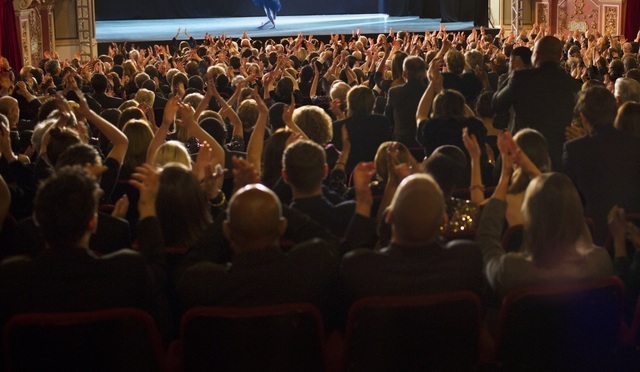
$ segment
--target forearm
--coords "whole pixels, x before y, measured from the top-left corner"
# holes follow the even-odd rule
[[[470,193],[471,201],[477,204],[483,203],[484,199],[484,187],[482,184],[481,166],[479,157],[474,157],[471,162],[471,172],[470,189]]]

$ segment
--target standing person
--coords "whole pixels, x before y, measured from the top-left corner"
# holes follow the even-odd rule
[[[558,171],[561,167],[562,150],[565,139],[565,128],[570,125],[573,117],[573,109],[575,96],[580,89],[580,83],[565,72],[560,66],[560,61],[562,57],[562,44],[559,39],[552,36],[545,36],[536,43],[532,55],[532,61],[534,68],[513,71],[506,85],[495,93],[492,104],[494,111],[499,114],[507,111],[513,106],[515,115],[512,133],[515,133],[521,129],[529,127],[537,130],[544,135],[547,141],[553,169]]]
[[[270,23],[273,25],[269,28],[275,28],[275,21],[277,14],[281,9],[282,7],[279,0],[252,0],[255,5],[261,8],[263,8],[268,19],[268,20],[262,23],[258,28],[263,28]]]

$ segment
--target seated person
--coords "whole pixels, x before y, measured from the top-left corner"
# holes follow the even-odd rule
[[[392,235],[390,245],[378,251],[363,249],[353,250],[344,256],[341,267],[341,279],[348,302],[362,297],[382,295],[409,295],[426,294],[462,290],[469,290],[479,293],[482,287],[482,263],[480,254],[473,242],[462,240],[453,240],[445,244],[439,238],[440,227],[446,222],[445,205],[442,192],[433,178],[425,174],[414,174],[404,179],[395,193],[386,218],[392,226]]]
[[[101,193],[95,178],[78,166],[61,169],[42,183],[34,202],[34,218],[44,239],[47,249],[33,259],[23,256],[4,261],[0,266],[0,321],[3,325],[11,315],[27,312],[84,311],[117,307],[135,307],[151,312],[163,327],[166,313],[160,308],[161,288],[164,274],[163,261],[164,243],[155,210],[155,196],[157,188],[157,177],[151,167],[139,168],[135,184],[139,186],[141,194],[139,205],[140,219],[138,240],[140,253],[129,250],[123,250],[97,258],[89,249],[89,240],[98,223],[97,208]]]
[[[281,250],[279,242],[287,227],[287,219],[282,216],[282,207],[276,195],[261,184],[252,184],[240,189],[230,200],[228,211],[223,227],[224,236],[229,240],[234,253],[231,263],[224,265],[206,261],[198,263],[188,268],[176,285],[184,309],[196,306],[221,305],[246,306],[284,303],[301,301],[310,302],[322,307],[333,288],[334,281],[337,275],[337,247],[335,243],[330,243],[316,238],[296,245],[286,254]]]
[[[326,163],[325,153],[321,146],[308,140],[300,140],[287,147],[283,155],[283,179],[292,189],[293,200],[289,207],[298,210],[310,216],[313,220],[326,227],[339,237],[344,236],[347,227],[355,209],[355,203],[351,201],[346,201],[335,205],[323,196],[322,184],[328,173],[328,167]]]
[[[584,218],[584,210],[578,193],[568,177],[558,173],[549,173],[541,174],[523,151],[519,149],[510,134],[505,133],[500,136],[498,143],[503,161],[501,178],[492,197],[484,208],[476,238],[477,243],[482,251],[486,276],[491,287],[501,296],[511,290],[520,286],[547,283],[562,283],[605,278],[613,275],[612,262],[606,250],[594,245]],[[523,168],[525,172],[538,174],[529,184],[526,190],[522,207],[524,241],[522,249],[518,252],[505,253],[501,245],[501,237],[507,205],[506,198],[509,183],[514,163]]]

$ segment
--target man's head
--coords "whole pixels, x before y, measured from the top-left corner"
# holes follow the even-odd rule
[[[393,239],[394,243],[411,245],[432,242],[438,235],[440,226],[446,221],[445,208],[443,194],[435,180],[431,176],[424,174],[414,174],[404,179],[397,189],[392,201],[387,219],[392,225]]]
[[[607,88],[600,86],[592,86],[578,93],[576,104],[574,108],[574,113],[581,118],[583,124],[588,131],[603,129],[612,126],[617,114],[617,106],[616,101],[613,95]]]
[[[426,65],[425,61],[421,58],[417,56],[413,56],[405,59],[403,63],[403,74],[406,81],[422,81],[426,76]]]
[[[0,113],[6,116],[9,122],[11,129],[15,129],[19,120],[19,116],[20,114],[18,102],[16,99],[10,96],[4,96],[0,98]]]
[[[66,248],[71,248],[88,245],[88,238],[97,225],[97,211],[98,201],[101,195],[101,191],[95,179],[88,174],[81,166],[62,168],[42,183],[36,195],[34,202],[34,219],[41,232],[46,243],[51,249]]]
[[[282,215],[282,209],[279,199],[271,190],[260,184],[252,184],[240,189],[231,197],[227,211],[227,216],[223,228],[224,234],[231,244],[236,253],[267,248],[276,245],[279,238],[286,231],[287,221]]]
[[[620,105],[630,101],[635,102],[640,102],[640,83],[634,79],[628,78],[618,78],[615,82],[615,88],[614,95],[617,103]]]
[[[56,162],[55,167],[58,170],[66,167],[75,166],[82,166],[91,175],[98,179],[107,168],[103,164],[102,159],[96,149],[89,145],[82,143],[78,143],[68,148],[61,153]]]
[[[554,63],[559,64],[562,57],[563,50],[562,46],[562,42],[554,36],[545,36],[536,43],[533,51],[532,58],[532,62],[535,67],[538,67],[545,63],[551,62]]]
[[[522,46],[513,49],[510,56],[509,65],[509,71],[513,71],[530,68],[531,66],[532,52],[530,48]]]
[[[445,63],[448,71],[455,74],[462,74],[464,70],[465,64],[466,63],[464,55],[460,52],[454,49],[448,51],[445,55]]]
[[[282,164],[283,179],[291,188],[295,197],[303,197],[321,195],[322,182],[328,173],[328,167],[326,163],[326,157],[324,149],[312,141],[304,140],[295,142],[287,147],[283,153]]]

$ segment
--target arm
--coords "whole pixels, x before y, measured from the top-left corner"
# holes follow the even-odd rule
[[[319,71],[316,64],[314,62],[313,66],[314,70],[314,75],[310,89],[309,97],[312,98],[316,96],[318,83],[319,77]]]
[[[443,63],[443,59],[435,59],[431,62],[428,73],[430,82],[419,103],[416,113],[416,127],[423,121],[428,119],[432,104],[436,93],[442,90],[443,76],[440,71]]]
[[[505,253],[501,245],[501,236],[505,218],[505,214],[507,206],[506,201],[506,197],[507,189],[512,170],[512,151],[508,147],[505,138],[509,134],[501,134],[498,140],[498,145],[503,160],[502,173],[498,184],[492,197],[484,208],[481,218],[475,241],[481,249],[487,278],[492,288],[499,289],[501,285],[501,276],[503,273],[503,268],[502,264]]]
[[[308,137],[298,126],[293,120],[293,113],[295,109],[295,99],[292,93],[291,100],[291,104],[286,106],[283,112],[283,120],[287,128],[289,128],[291,131],[300,135],[305,139],[308,139]]]
[[[463,141],[471,159],[471,168],[470,189],[469,187],[471,201],[477,204],[481,204],[484,200],[484,185],[482,184],[481,167],[480,160],[481,150],[477,141],[474,135],[470,135],[467,128],[463,128]]]
[[[89,121],[111,142],[113,146],[107,157],[116,160],[120,165],[122,164],[128,148],[129,141],[122,131],[89,108],[88,104],[82,92],[78,88],[74,91],[78,97],[80,107],[80,111],[85,117]]]
[[[11,195],[7,185],[1,174],[0,177],[0,232],[2,232],[3,225],[6,217],[8,215],[9,209],[11,205]]]
[[[257,88],[252,89],[252,96],[258,105],[259,115],[252,134],[249,140],[247,151],[247,159],[249,163],[253,164],[258,174],[261,174],[261,163],[264,141],[264,135],[269,112],[267,106],[260,97]]]
[[[172,124],[174,123],[175,116],[178,109],[179,97],[171,97],[168,101],[165,107],[164,113],[163,120],[161,125],[156,132],[151,142],[147,151],[147,163],[152,164],[156,153],[159,147],[166,141],[166,137]]]

